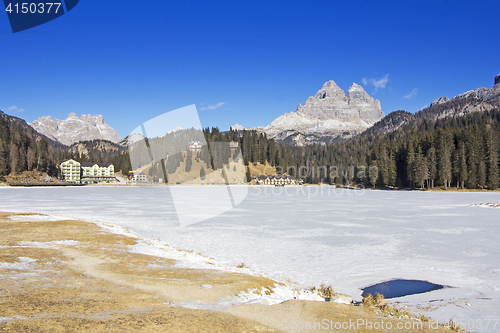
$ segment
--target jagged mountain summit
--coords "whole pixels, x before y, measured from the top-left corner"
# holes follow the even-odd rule
[[[333,80],[325,83],[321,89],[313,96],[309,97],[303,105],[299,104],[296,111],[284,114],[276,119],[262,130],[270,137],[285,143],[300,145],[315,143],[331,143],[349,138],[365,130],[382,118],[384,114],[381,110],[380,102],[368,95],[360,85],[353,83],[346,94]]]
[[[34,121],[31,125],[36,131],[50,138],[66,145],[70,145],[76,142],[92,140],[108,140],[115,143],[120,141],[120,137],[115,130],[105,123],[102,115],[82,115],[80,119],[75,113],[70,113],[67,119],[64,120],[54,119],[50,116],[41,117]]]

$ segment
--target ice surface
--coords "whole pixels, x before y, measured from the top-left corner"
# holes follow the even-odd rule
[[[370,191],[337,189],[327,186],[293,187],[250,187],[246,199],[234,208],[200,223],[180,228],[169,187],[100,187],[32,188],[0,188],[0,211],[32,212],[77,218],[93,221],[119,232],[139,235],[146,240],[136,246],[135,251],[148,251],[167,256],[174,254],[180,258],[190,258],[186,265],[215,266],[206,263],[214,257],[219,269],[230,269],[243,262],[255,274],[261,273],[281,281],[292,281],[304,286],[332,284],[337,292],[349,294],[359,301],[364,287],[392,279],[415,279],[454,287],[395,299],[410,308],[428,307],[432,310],[424,314],[443,322],[449,321],[498,319],[500,314],[500,210],[471,206],[483,203],[500,202],[500,193],[473,192]],[[193,192],[193,197],[203,194],[204,188],[192,186],[184,190]],[[202,253],[205,257],[178,250],[180,248]]]

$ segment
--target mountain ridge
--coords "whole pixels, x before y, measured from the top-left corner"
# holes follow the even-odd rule
[[[35,130],[51,139],[68,146],[76,142],[94,140],[107,140],[115,143],[120,141],[120,138],[115,130],[105,123],[102,115],[83,115],[79,118],[75,113],[70,113],[65,120],[54,119],[50,116],[41,117],[34,121],[30,124]]]
[[[422,119],[440,119],[451,116],[464,116],[470,113],[488,111],[500,107],[500,75],[495,76],[495,85],[491,88],[484,87],[471,90],[458,95],[450,99],[445,96],[436,99],[427,107],[413,114],[403,111],[393,111],[358,136],[374,135],[382,133],[388,133],[395,130],[404,125],[409,124]]]

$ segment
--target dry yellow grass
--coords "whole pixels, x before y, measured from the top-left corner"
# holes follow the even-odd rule
[[[266,160],[265,164],[256,163],[258,164],[249,163],[248,167],[247,165],[247,170],[250,172],[251,176],[268,175],[276,175],[276,169],[273,165],[272,167]]]
[[[276,331],[258,323],[221,312],[185,309],[168,304],[186,301],[212,302],[222,297],[229,297],[243,290],[272,286],[275,282],[264,278],[212,270],[179,269],[173,267],[174,260],[127,252],[127,246],[135,244],[137,239],[105,232],[94,224],[76,220],[37,222],[10,221],[8,213],[0,213],[0,262],[15,265],[10,269],[0,269],[0,305],[0,331],[17,332],[72,332],[76,331],[99,332],[118,332],[129,331],[152,332],[162,331],[175,332],[272,332]],[[71,240],[80,242],[76,245],[59,245],[49,242]],[[200,287],[207,284],[214,286],[208,290]],[[28,262],[23,268],[23,260]],[[28,241],[34,244],[19,243]]]
[[[333,322],[355,321],[361,319],[374,322],[415,323],[416,319],[386,317],[375,308],[322,302],[290,301],[273,306],[261,305],[245,305],[235,306],[223,311],[194,310],[172,305],[186,301],[202,303],[208,303],[249,290],[258,289],[263,294],[270,294],[276,282],[267,278],[217,270],[180,268],[175,267],[176,260],[129,252],[129,247],[139,241],[135,238],[110,233],[91,223],[75,220],[53,221],[32,221],[22,217],[14,221],[8,217],[17,214],[0,212],[0,331],[5,332],[255,332],[295,332],[304,331],[294,329],[294,323],[317,322],[327,319]],[[375,329],[333,330],[339,332],[377,332]],[[447,332],[442,328],[430,331],[425,326],[412,332]],[[321,329],[307,332],[325,332]]]

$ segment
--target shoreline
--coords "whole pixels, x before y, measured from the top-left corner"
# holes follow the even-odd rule
[[[49,183],[45,184],[37,183],[19,183],[11,184],[3,182],[0,182],[0,187],[85,187],[220,187],[225,186],[234,187],[269,188],[296,188],[319,187],[329,187],[341,190],[374,190],[385,191],[408,192],[416,191],[427,192],[454,193],[500,193],[500,189],[491,190],[487,189],[463,189],[454,187],[450,187],[447,189],[436,187],[431,189],[427,188],[423,189],[417,188],[377,188],[365,187],[339,186],[332,184],[291,184],[283,186],[255,184],[173,184],[171,185],[159,183],[113,183],[91,184],[55,183]]]
[[[364,318],[396,322],[405,320],[384,317],[371,308],[327,302],[304,300],[291,300],[272,305],[258,304],[257,299],[270,299],[283,290],[272,288],[281,283],[264,277],[215,269],[190,268],[178,266],[179,260],[140,253],[131,249],[142,242],[140,238],[119,234],[115,228],[107,228],[92,222],[32,213],[12,213],[0,212],[0,228],[4,231],[0,237],[0,278],[2,282],[1,295],[8,295],[9,303],[0,310],[0,327],[13,331],[37,329],[44,330],[59,329],[68,325],[95,330],[121,331],[125,329],[151,331],[167,327],[170,332],[203,331],[236,332],[240,331],[261,332],[295,332],[293,323],[317,322],[320,316],[336,321]],[[197,303],[212,305],[221,300],[246,293],[246,301],[230,305],[222,310],[191,309]]]

